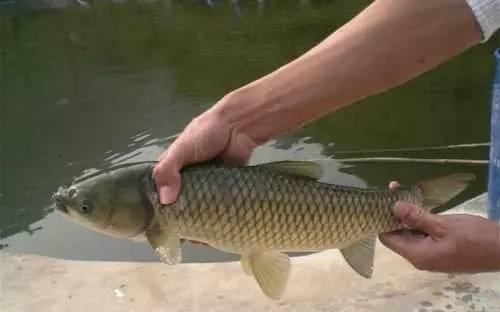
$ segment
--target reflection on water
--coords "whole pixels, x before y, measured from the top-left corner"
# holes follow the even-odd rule
[[[81,228],[51,212],[50,195],[59,185],[100,168],[125,162],[155,159],[168,143],[168,136],[179,132],[190,119],[211,105],[227,92],[276,68],[305,51],[354,15],[371,1],[99,1],[30,1],[0,3],[0,83],[2,162],[0,208],[0,248],[76,259],[155,260],[148,245],[116,240]],[[258,149],[251,161],[258,162],[289,158],[297,159],[335,157],[336,150],[466,143],[488,141],[488,93],[493,61],[490,55],[498,41],[495,37],[489,44],[478,47],[404,87],[363,101]],[[385,187],[388,181],[396,178],[407,184],[424,177],[460,171],[471,171],[479,176],[479,181],[461,200],[485,189],[485,168],[407,164],[369,164],[341,167],[335,161],[328,161],[326,179],[336,183]],[[203,247],[187,245],[185,254],[188,261],[215,261],[228,259],[227,255]],[[434,151],[418,153],[419,157],[452,157],[486,159],[487,148],[453,151]]]

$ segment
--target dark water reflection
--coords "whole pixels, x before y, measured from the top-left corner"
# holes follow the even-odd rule
[[[371,1],[94,1],[90,3],[45,0],[41,1],[0,2],[0,122],[1,149],[0,248],[68,258],[118,260],[155,260],[147,245],[114,240],[76,226],[50,211],[49,196],[59,185],[95,168],[128,161],[155,159],[167,143],[167,137],[179,131],[191,118],[211,105],[227,92],[276,68],[302,53],[353,16]],[[495,37],[489,44],[480,46],[407,85],[344,109],[257,150],[252,161],[257,162],[288,158],[335,157],[336,150],[484,142],[488,140],[488,111],[489,87],[493,66],[491,54],[499,41]],[[394,177],[408,183],[427,176],[467,170],[477,174],[480,180],[459,201],[485,190],[485,168],[406,164],[368,164],[341,168],[337,162],[327,163],[329,181],[360,186],[368,185],[384,187]],[[229,259],[226,255],[199,246],[186,246],[187,261],[215,261]],[[486,159],[487,149],[418,153],[418,156]]]

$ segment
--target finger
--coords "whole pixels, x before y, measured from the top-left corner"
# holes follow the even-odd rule
[[[420,230],[434,237],[443,237],[445,230],[443,225],[440,221],[438,217],[430,213],[423,209],[409,203],[403,202],[397,202],[394,208],[394,213],[397,218],[405,225],[412,229]]]
[[[168,184],[161,186],[160,186],[159,190],[160,202],[164,205],[172,204],[172,203],[176,202],[180,192],[181,181],[179,173],[175,176],[178,178],[171,178],[169,184]]]
[[[170,204],[176,201],[180,191],[181,183],[180,169],[185,165],[192,162],[194,158],[192,145],[181,141],[175,141],[167,151],[166,155],[162,156],[159,163],[155,167],[153,171],[153,177],[157,185],[161,204]]]
[[[180,192],[181,186],[181,178],[179,172],[170,172],[162,178],[162,182],[160,183],[157,182],[157,186],[161,204],[166,205],[174,203],[177,199]],[[160,173],[156,173],[157,176]]]
[[[398,187],[399,189],[400,185],[399,182],[395,181],[391,181],[389,184],[389,190],[391,191],[395,191]]]
[[[398,231],[391,232],[385,233],[383,233],[379,235],[383,243],[387,243],[392,245],[392,243],[398,244],[400,243],[404,245],[407,244],[414,244],[419,243],[426,237],[420,234],[416,234],[410,230],[400,230]]]
[[[230,136],[229,141],[224,151],[220,157],[225,163],[232,164],[243,165],[247,163],[252,151],[255,147],[255,142],[245,135],[241,134],[234,134]]]
[[[169,147],[166,147],[162,154],[158,157],[158,162],[162,162],[165,157],[166,157],[168,153]],[[172,143],[170,146],[171,146],[174,144]]]
[[[413,234],[410,230],[403,230],[399,231],[380,234],[379,239],[383,245],[404,257],[405,258],[410,260],[413,259],[421,254],[421,250],[425,239],[426,238],[422,236]]]
[[[197,153],[196,146],[198,143],[195,138],[191,135],[186,134],[181,137],[170,145],[163,154],[160,159],[160,163],[164,163],[166,165],[176,165],[179,169],[185,165],[197,162]]]

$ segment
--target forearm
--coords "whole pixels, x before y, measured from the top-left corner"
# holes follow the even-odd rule
[[[491,271],[496,272],[500,272],[500,242],[497,242],[496,245],[496,252],[493,254],[495,254],[494,263],[493,263]]]
[[[212,111],[221,114],[240,131],[248,135],[258,143],[262,143],[273,137],[295,129],[311,121],[353,102],[403,83],[425,71],[430,69],[465,50],[481,40],[481,34],[471,10],[464,0],[376,0],[356,17],[308,52],[294,61],[280,68],[274,72],[231,93],[213,107]]]
[[[478,243],[483,245],[485,249],[489,250],[490,257],[486,256],[477,260],[481,261],[485,261],[484,266],[485,271],[500,272],[500,225],[490,222],[489,227],[490,229],[489,234],[482,237],[480,235]],[[483,233],[489,233],[483,229]]]

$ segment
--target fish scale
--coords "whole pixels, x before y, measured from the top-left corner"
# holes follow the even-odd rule
[[[184,171],[181,200],[184,205],[178,209],[164,209],[167,220],[174,220],[181,230],[179,235],[188,239],[201,240],[227,251],[239,253],[257,248],[290,251],[312,251],[338,247],[381,232],[399,228],[399,224],[392,214],[391,207],[396,201],[412,199],[411,191],[402,189],[393,192],[366,190],[319,183],[311,179],[293,177],[284,175],[265,168],[242,169],[213,166],[198,166]]]

